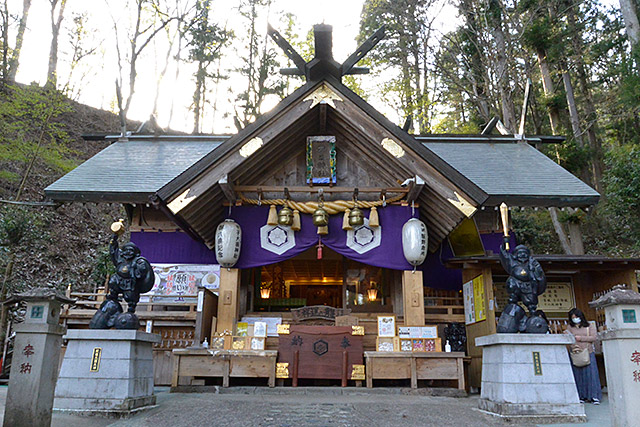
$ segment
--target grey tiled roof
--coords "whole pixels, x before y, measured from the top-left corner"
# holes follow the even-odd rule
[[[570,205],[572,201],[577,205],[597,203],[599,195],[596,191],[526,142],[507,143],[428,142],[423,144],[454,168],[472,181],[490,196],[489,204],[511,197],[530,200],[531,206],[536,201],[550,200],[554,199],[560,202],[556,205]]]
[[[120,201],[143,202],[148,201],[148,197],[177,176],[202,157],[219,146],[222,141],[200,140],[130,140],[126,142],[115,142],[46,188],[45,195],[55,200]]]
[[[422,144],[489,195],[486,205],[498,204],[504,201],[511,205],[552,206],[584,206],[597,203],[599,196],[597,192],[527,143],[500,142],[496,143],[474,142],[426,142]],[[225,138],[218,140],[213,139],[190,140],[186,138],[175,140],[140,139],[114,143],[45,189],[46,197],[61,201],[102,201],[144,203],[160,189],[206,155],[218,147]]]

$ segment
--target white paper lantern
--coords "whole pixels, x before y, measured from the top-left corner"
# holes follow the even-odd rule
[[[216,239],[215,248],[217,260],[222,267],[229,268],[233,267],[238,261],[240,253],[242,233],[241,228],[236,222],[231,219],[227,219],[218,225],[216,232]]]
[[[428,243],[428,234],[426,225],[423,222],[416,218],[412,218],[405,223],[402,230],[402,243],[404,256],[411,265],[417,266],[423,263],[427,255]]]

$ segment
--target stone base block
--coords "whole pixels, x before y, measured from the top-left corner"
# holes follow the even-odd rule
[[[107,409],[96,409],[97,405],[95,399],[56,398],[56,402],[60,407],[55,409],[56,411],[77,414],[85,416],[99,416],[109,418],[127,418],[141,411],[151,409],[156,407],[156,395],[141,398],[115,399],[103,399],[99,406]]]
[[[476,345],[483,348],[481,396],[479,408],[496,416],[529,422],[543,423],[552,422],[581,422],[586,421],[584,406],[580,403],[571,367],[566,345],[573,343],[574,337],[566,335],[536,334],[495,334],[476,339]]]
[[[153,393],[153,367],[152,344],[160,341],[159,335],[131,330],[70,330],[64,338],[68,340],[68,344],[56,387],[54,406],[55,410],[89,414],[121,417],[143,408],[155,405],[155,397]]]
[[[491,415],[505,419],[512,422],[544,424],[561,423],[577,423],[586,422],[587,418],[582,404],[537,404],[515,403],[500,403],[491,401],[487,399],[480,399],[478,405],[479,409],[486,412]]]

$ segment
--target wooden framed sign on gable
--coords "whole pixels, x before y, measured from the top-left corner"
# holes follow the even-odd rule
[[[307,138],[306,154],[307,170],[307,184],[336,184],[336,151],[335,144],[336,140],[335,136],[311,136]]]

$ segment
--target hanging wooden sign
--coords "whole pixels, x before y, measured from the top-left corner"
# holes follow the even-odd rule
[[[316,184],[336,184],[336,153],[335,144],[336,140],[335,136],[312,136],[307,138],[306,157],[307,165],[307,183]]]
[[[334,308],[335,307],[317,305],[319,306],[307,306],[297,309],[291,309],[292,319],[296,322],[313,319],[335,320],[337,316],[341,316],[349,313],[350,310]]]

